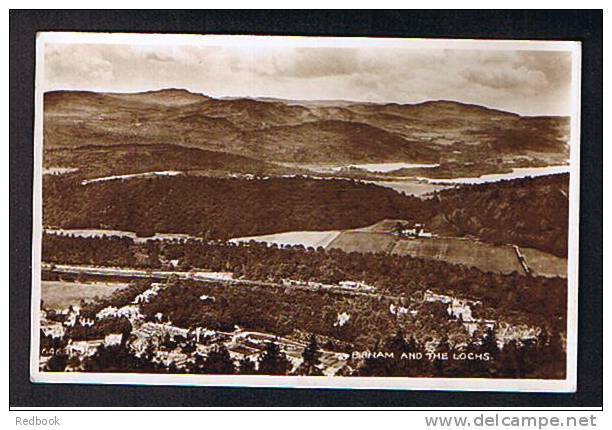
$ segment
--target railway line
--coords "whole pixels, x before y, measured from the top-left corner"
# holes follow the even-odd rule
[[[283,289],[293,289],[314,292],[322,292],[345,295],[367,297],[378,300],[385,299],[395,301],[401,300],[403,296],[394,296],[358,290],[334,285],[322,284],[310,285],[306,283],[286,285],[278,282],[250,280],[246,279],[236,279],[228,277],[221,277],[218,272],[192,271],[167,271],[114,267],[79,265],[56,264],[42,263],[41,267],[43,271],[59,274],[86,275],[104,277],[120,277],[142,279],[165,280],[174,277],[183,280],[190,280],[198,282],[232,285],[242,285],[246,286]]]

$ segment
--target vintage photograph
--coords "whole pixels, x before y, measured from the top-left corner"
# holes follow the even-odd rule
[[[544,391],[574,391],[576,381],[580,60],[579,42],[119,34],[39,33],[37,39],[31,377],[34,382],[74,382],[197,385]]]

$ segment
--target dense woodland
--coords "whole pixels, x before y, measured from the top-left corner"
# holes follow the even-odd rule
[[[397,218],[404,214],[412,219],[425,216],[427,208],[419,209],[418,198],[404,196],[390,189],[343,180],[315,180],[299,178],[271,178],[267,180],[224,179],[186,176],[180,177],[122,181],[111,181],[83,186],[78,182],[70,179],[51,178],[44,187],[44,224],[54,226],[91,228],[109,226],[118,229],[140,232],[144,235],[155,232],[186,233],[219,239],[294,230],[320,230],[350,228],[372,224],[384,218]]]
[[[328,230],[356,228],[373,224],[383,219],[402,219],[424,223],[432,230],[441,234],[460,236],[470,235],[494,243],[509,243],[540,249],[562,257],[567,255],[568,174],[540,178],[505,181],[499,183],[458,187],[436,193],[434,198],[424,200],[398,193],[390,189],[350,180],[322,180],[272,177],[268,179],[250,180],[188,176],[101,182],[84,186],[73,178],[47,177],[44,182],[43,221],[48,226],[70,228],[107,228],[134,231],[143,236],[149,236],[155,233],[189,233],[207,239],[221,239],[298,230]]]
[[[510,243],[543,250],[561,257],[567,257],[567,251],[569,208],[568,202],[569,188],[569,174],[558,174],[534,178],[528,178],[473,185],[466,185],[453,189],[438,191],[430,209],[434,219],[432,228],[458,236],[472,235],[490,243]]]
[[[80,178],[93,178],[106,176],[170,170],[181,171],[189,171],[213,176],[218,175],[227,176],[228,173],[237,173],[261,175],[268,174],[284,174],[292,172],[278,165],[242,156],[220,152],[167,144],[150,145],[144,144],[120,144],[116,145],[91,145],[68,148],[45,148],[43,162],[45,166],[69,166],[79,170],[74,174]]]

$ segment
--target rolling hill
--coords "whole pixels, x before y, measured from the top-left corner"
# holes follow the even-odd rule
[[[522,117],[516,114],[452,101],[431,101],[415,104],[388,104],[333,102],[322,103],[245,98],[217,99],[175,88],[134,94],[98,93],[79,91],[55,91],[46,93],[44,99],[44,141],[47,148],[127,144],[174,144],[247,156],[269,161],[320,162],[340,163],[401,161],[408,162],[471,162],[497,158],[567,156],[569,120],[563,117]]]

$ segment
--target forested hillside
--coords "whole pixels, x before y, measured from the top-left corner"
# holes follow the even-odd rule
[[[187,176],[109,181],[84,185],[70,178],[53,177],[45,180],[44,193],[43,221],[46,226],[69,228],[106,228],[133,231],[146,236],[156,233],[187,233],[207,238],[223,239],[298,230],[334,230],[364,227],[385,219],[400,219],[423,223],[432,231],[440,235],[471,236],[493,243],[510,243],[539,249],[565,257],[567,247],[568,175],[553,176],[479,185],[466,185],[437,193],[433,198],[424,200],[398,193],[391,189],[349,180],[317,180],[298,177],[245,180],[240,179]]]
[[[544,250],[561,257],[567,257],[568,224],[569,210],[568,202],[569,188],[569,175],[563,174],[544,177],[521,179],[476,185],[464,185],[458,188],[438,192],[432,212],[433,217],[430,223],[432,229],[454,236],[470,235],[492,243],[510,243]]]

